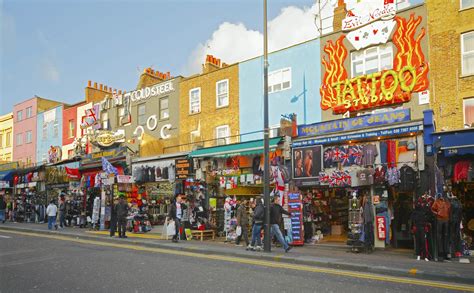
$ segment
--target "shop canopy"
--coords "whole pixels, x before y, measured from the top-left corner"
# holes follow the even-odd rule
[[[13,171],[6,171],[0,172],[0,181],[11,181],[13,178],[13,172],[15,171],[11,170]]]
[[[474,127],[469,129],[454,131],[450,131],[434,133],[436,143],[443,152],[446,157],[460,155],[474,154]]]
[[[255,140],[257,141],[252,141],[233,144],[219,146],[207,148],[200,149],[190,152],[189,156],[194,158],[203,157],[217,157],[224,158],[236,156],[244,156],[263,153],[264,147],[264,140]],[[275,138],[270,138],[269,143],[270,150],[275,150],[282,139],[279,137]]]

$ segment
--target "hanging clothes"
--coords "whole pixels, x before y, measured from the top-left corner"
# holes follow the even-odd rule
[[[387,156],[386,161],[387,159],[387,165],[389,168],[394,167],[396,167],[397,157],[397,146],[395,141],[393,140],[388,140],[387,142],[386,140],[387,146]]]
[[[363,152],[362,150],[363,155],[362,160],[362,165],[365,166],[372,165],[375,163],[375,159],[378,154],[377,148],[375,144],[368,144],[363,146]]]
[[[414,191],[416,187],[416,171],[411,167],[407,165],[404,165],[400,170],[400,191]]]
[[[470,162],[466,160],[461,160],[463,161],[458,161],[454,166],[454,174],[453,181],[457,183],[461,181],[466,181],[468,178],[470,163]]]

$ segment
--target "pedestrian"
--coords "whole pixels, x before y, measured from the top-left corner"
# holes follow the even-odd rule
[[[119,200],[119,201],[115,207],[116,213],[117,214],[118,230],[119,238],[128,238],[126,235],[126,229],[127,219],[129,208],[128,204],[125,200],[123,196],[121,196]]]
[[[5,211],[6,209],[6,203],[2,195],[0,198],[0,221],[2,221],[2,223],[5,223],[6,217]]]
[[[66,205],[64,196],[63,195],[60,197],[59,210],[59,226],[63,229],[66,225],[65,217],[66,213]]]
[[[237,227],[240,227],[241,232],[238,236],[236,240],[236,245],[241,247],[240,242],[243,236],[245,243],[247,248],[249,246],[248,231],[248,220],[247,209],[248,201],[245,199],[239,206],[237,209],[236,215],[237,221]]]
[[[51,200],[46,210],[46,213],[48,217],[48,229],[51,230],[52,230],[54,224],[55,229],[57,230],[56,218],[58,210],[57,206],[54,204],[54,200]]]
[[[262,243],[260,234],[261,232],[264,220],[264,208],[263,203],[261,198],[257,198],[256,201],[253,218],[252,231],[252,238],[251,243],[247,248],[247,250],[261,250],[262,248]]]
[[[111,210],[110,229],[110,237],[114,237],[117,229],[117,215],[116,206],[118,203],[118,202],[115,198],[111,206]]]
[[[280,229],[280,226],[282,222],[282,214],[284,214],[290,216],[290,213],[283,209],[279,203],[280,197],[279,195],[275,195],[273,203],[270,208],[270,215],[271,233],[271,237],[272,239],[274,234],[275,235],[277,239],[283,247],[285,251],[285,252],[289,252],[291,248],[284,238],[282,233]]]
[[[171,204],[170,209],[168,216],[168,218],[174,220],[175,224],[175,234],[172,239],[172,243],[173,242],[177,243],[179,239],[179,236],[181,221],[183,213],[182,200],[181,195],[177,195],[175,201]]]

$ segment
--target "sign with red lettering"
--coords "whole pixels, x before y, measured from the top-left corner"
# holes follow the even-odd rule
[[[376,220],[377,234],[379,240],[385,240],[386,238],[386,224],[385,217],[381,216],[376,216]]]

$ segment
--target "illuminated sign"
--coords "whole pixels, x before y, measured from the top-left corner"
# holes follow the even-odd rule
[[[336,114],[341,114],[348,111],[352,112],[370,108],[403,103],[411,101],[411,93],[427,90],[428,86],[428,66],[421,47],[421,41],[426,33],[423,27],[418,36],[414,36],[422,18],[416,17],[412,14],[408,20],[400,17],[395,17],[397,28],[393,36],[392,40],[398,51],[394,56],[392,69],[353,78],[349,77],[344,65],[348,52],[343,43],[345,36],[344,34],[334,43],[330,40],[323,49],[328,58],[323,58],[322,63],[325,68],[322,84],[320,88],[321,100],[321,109],[326,110],[331,109]]]
[[[91,142],[94,143],[98,144],[99,146],[106,147],[112,146],[114,144],[123,141],[125,138],[125,134],[122,132],[114,132],[116,133],[109,131],[96,131],[92,137],[91,138]]]

